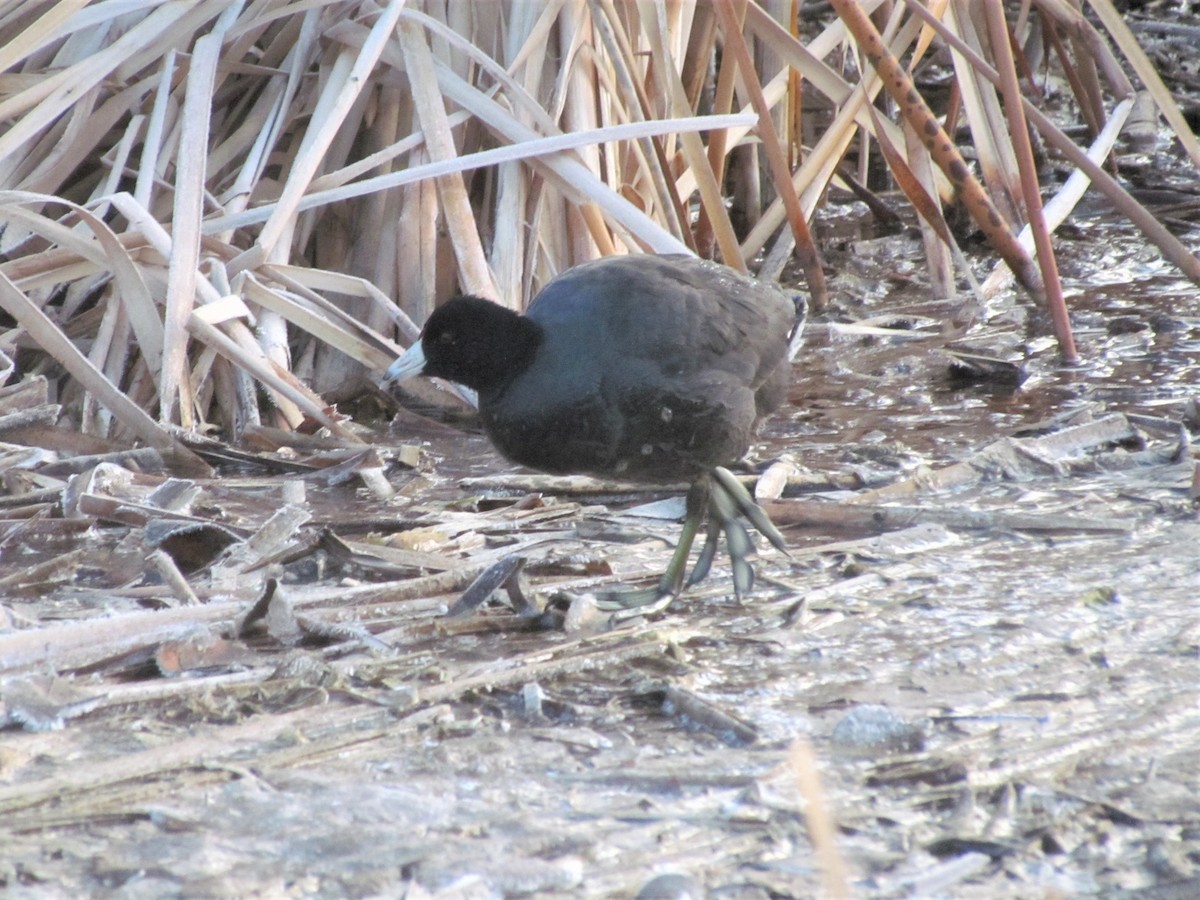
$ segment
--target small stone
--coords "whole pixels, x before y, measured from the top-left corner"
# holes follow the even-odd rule
[[[906,721],[885,705],[863,705],[850,710],[835,726],[831,735],[833,743],[843,747],[861,750],[895,752],[917,752],[924,749],[925,737],[921,728]]]

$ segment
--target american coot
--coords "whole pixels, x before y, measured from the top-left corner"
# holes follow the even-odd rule
[[[605,258],[572,268],[545,285],[523,316],[490,301],[466,295],[449,300],[431,314],[418,341],[389,367],[384,381],[400,381],[415,375],[438,376],[475,389],[485,430],[499,451],[511,461],[548,473],[578,473],[641,482],[692,481],[682,536],[666,572],[655,590],[623,592],[609,599],[609,605],[633,606],[671,598],[681,590],[690,549],[706,509],[709,515],[706,541],[687,584],[705,577],[715,554],[718,533],[725,532],[738,597],[752,586],[753,572],[745,558],[753,547],[738,516],[743,515],[779,549],[786,552],[782,537],[725,466],[743,457],[758,422],[784,400],[790,374],[788,343],[797,323],[797,306],[778,288],[741,275],[722,265],[688,256],[631,255]]]

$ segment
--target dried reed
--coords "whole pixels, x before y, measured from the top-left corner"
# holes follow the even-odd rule
[[[881,4],[838,2],[841,18],[798,21],[795,2],[637,3],[630,0],[558,0],[542,3],[173,0],[165,3],[0,0],[0,305],[9,317],[1,349],[18,354],[16,372],[57,372],[65,411],[83,432],[159,446],[170,443],[169,428],[238,430],[262,422],[293,429],[308,420],[348,436],[322,395],[387,364],[436,302],[460,289],[520,305],[558,271],[601,254],[640,251],[713,253],[742,269],[773,244],[767,267],[776,271],[797,241],[815,301],[823,297],[823,275],[808,225],[832,188],[846,187],[846,156],[873,136],[929,229],[926,244],[939,290],[953,292],[951,237],[937,208],[957,195],[971,197],[998,252],[1033,290],[1054,279],[1046,236],[1092,179],[1191,277],[1200,278],[1197,261],[1101,169],[1135,93],[1111,44],[1123,54],[1196,161],[1200,152],[1173,101],[1108,0],[1092,0],[1098,25],[1060,0],[1034,0],[1012,21],[975,19],[976,7],[960,0],[895,5],[884,22]],[[1019,86],[1030,126],[1080,170],[1038,223],[1041,279],[1031,265],[1026,208],[1036,198],[1036,172],[1012,104]],[[943,47],[955,73],[950,119],[960,110],[976,153],[979,180],[954,149],[959,140],[921,100],[910,74]],[[1094,139],[1089,156],[1036,107],[1047,78],[1073,91]],[[1035,25],[1059,55],[1035,85],[1029,54],[1040,48]],[[885,89],[917,114],[898,126],[877,106]],[[1060,306],[1061,351],[1073,354]],[[993,51],[1006,35],[1018,54]]]

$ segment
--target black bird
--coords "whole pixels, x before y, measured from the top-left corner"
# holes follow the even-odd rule
[[[744,456],[758,423],[784,400],[790,377],[789,342],[802,320],[802,307],[777,288],[715,263],[688,256],[628,255],[601,259],[569,269],[546,285],[522,315],[485,299],[466,295],[449,300],[431,314],[418,341],[389,367],[384,381],[400,381],[415,375],[439,376],[476,390],[484,430],[501,453],[515,463],[552,474],[576,473],[651,483],[691,481],[682,536],[665,573],[655,590],[619,592],[607,605],[638,606],[675,597],[683,586],[689,552],[706,510],[709,518],[706,541],[687,585],[705,577],[715,554],[718,533],[725,532],[738,596],[752,587],[753,572],[745,557],[753,548],[739,516],[744,515],[777,549],[787,552],[781,535],[741,485],[724,467]]]

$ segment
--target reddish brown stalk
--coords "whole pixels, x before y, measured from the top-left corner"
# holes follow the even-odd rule
[[[1052,19],[1047,17],[1043,19],[1045,32],[1056,55],[1078,104],[1080,115],[1088,129],[1089,139],[1094,140],[1102,128],[1102,122],[1096,119],[1093,105],[1089,100],[1083,81],[1064,45],[1059,32],[1059,25]]]
[[[958,122],[962,109],[962,101],[961,88],[957,80],[952,80],[950,87],[949,94],[946,106],[944,130],[949,134],[954,134],[958,127]]]
[[[788,106],[788,156],[789,168],[795,169],[803,162],[803,138],[802,129],[804,108],[803,103],[803,80],[802,73],[793,67],[789,71]],[[792,0],[789,11],[789,31],[794,39],[799,40],[799,16],[800,0]]]
[[[1020,79],[1025,81],[1032,96],[1039,100],[1044,99],[1044,93],[1036,80],[1034,72],[1024,48],[1019,45],[1015,36],[1010,28],[1010,49],[1014,57]]]
[[[1011,50],[1010,37],[1002,6],[984,3],[984,8],[993,57],[999,69],[1001,90],[1010,124],[1010,136],[1018,161],[1018,169],[1030,227],[1037,250],[1037,259],[1046,293],[1047,304],[1062,357],[1069,364],[1077,363],[1078,359],[1058,272],[1049,230],[1045,219],[1033,150],[1022,106],[1022,100],[1015,63]]]

